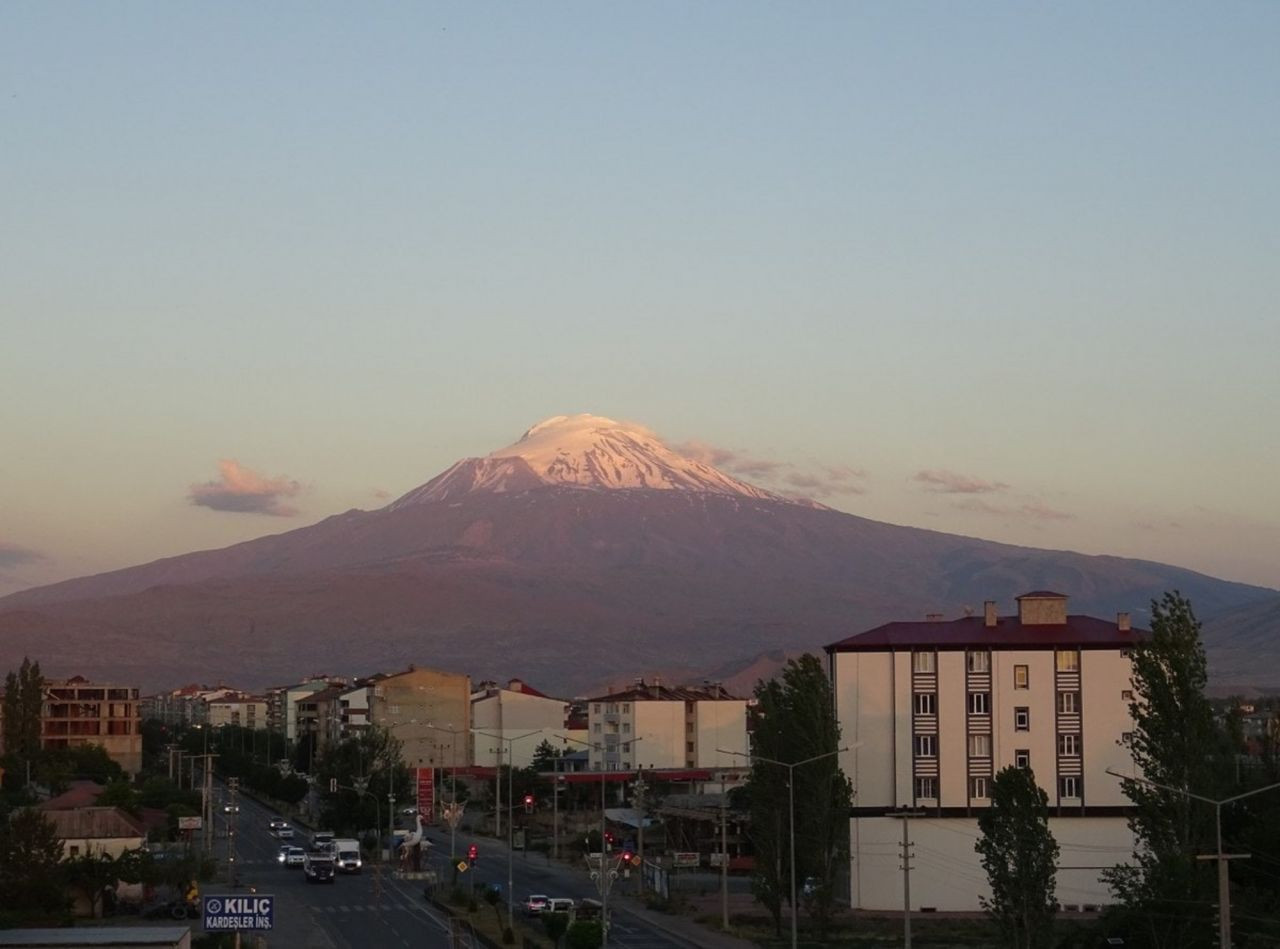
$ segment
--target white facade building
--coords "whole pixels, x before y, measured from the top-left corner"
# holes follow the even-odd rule
[[[1127,613],[1112,621],[1067,613],[1067,596],[1040,591],[1019,597],[1017,617],[999,617],[991,601],[983,614],[949,621],[893,622],[826,647],[843,743],[851,747],[839,760],[855,791],[851,828],[850,900],[854,909],[901,910],[903,901],[901,865],[902,818],[893,814],[911,808],[912,909],[980,910],[979,896],[990,895],[974,844],[978,838],[977,813],[987,806],[991,776],[1007,765],[1030,767],[1050,800],[1050,827],[1062,848],[1056,895],[1065,908],[1097,907],[1112,901],[1099,869],[1131,860],[1134,842],[1126,821],[1127,798],[1107,769],[1133,774],[1134,765],[1121,737],[1131,729],[1130,649],[1146,634],[1131,628]]]
[[[567,729],[570,706],[566,700],[547,696],[518,679],[511,679],[506,687],[486,684],[471,695],[473,764],[485,767],[496,767],[500,764],[510,764],[518,769],[530,766],[537,748],[544,740],[563,752],[566,746],[562,736],[581,739],[585,737],[581,731],[572,732]]]
[[[747,700],[732,696],[718,685],[702,687],[669,687],[641,682],[627,690],[588,700],[589,769],[593,770],[626,771],[643,769],[730,768],[743,766],[744,759],[729,752],[745,755],[749,751],[747,731]]]

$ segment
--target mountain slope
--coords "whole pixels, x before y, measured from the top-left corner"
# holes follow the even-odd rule
[[[709,670],[767,651],[811,649],[884,621],[935,611],[955,614],[993,598],[1011,610],[1013,596],[1030,589],[1053,588],[1071,594],[1073,612],[1132,611],[1139,625],[1146,602],[1177,586],[1205,617],[1275,596],[1269,591],[1155,563],[1018,547],[878,522],[775,496],[679,456],[639,429],[576,415],[535,427],[510,449],[462,462],[379,511],[351,511],[291,532],[14,594],[0,600],[0,664],[39,654],[51,672],[117,674],[153,686],[193,678],[260,685],[323,670],[352,673],[416,662],[466,670],[477,676],[520,675],[543,686],[568,690],[662,666]],[[93,656],[91,666],[59,665],[61,656]]]

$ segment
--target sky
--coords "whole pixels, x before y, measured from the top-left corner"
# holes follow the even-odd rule
[[[643,423],[673,444],[694,445],[770,487],[807,485],[825,504],[866,517],[1034,546],[1141,557],[1280,588],[1280,175],[1280,3],[530,3],[9,3],[0,18],[0,593],[304,526],[343,509],[378,507],[465,456],[488,454],[546,416],[587,412]]]

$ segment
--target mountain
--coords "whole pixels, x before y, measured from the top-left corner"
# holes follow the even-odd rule
[[[1275,661],[1280,631],[1280,596],[1249,604],[1210,617],[1204,624],[1204,637],[1214,691],[1219,694],[1239,693],[1248,695],[1280,693],[1280,664]]]
[[[887,620],[936,610],[955,614],[994,598],[1010,610],[1015,594],[1048,587],[1070,593],[1072,612],[1134,612],[1167,589],[1178,587],[1206,617],[1275,597],[1275,592],[1156,563],[1028,548],[882,523],[773,494],[674,451],[645,429],[593,416],[561,416],[532,427],[517,443],[482,458],[465,459],[378,511],[350,511],[286,533],[21,592],[0,599],[0,668],[37,655],[50,673],[82,671],[160,686],[196,678],[256,686],[295,679],[309,672],[362,673],[416,662],[467,671],[478,677],[517,675],[543,688],[571,691],[651,670],[728,668],[762,653],[811,649]]]

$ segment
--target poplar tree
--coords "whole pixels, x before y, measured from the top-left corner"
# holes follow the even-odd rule
[[[1031,769],[1008,766],[998,772],[992,781],[990,806],[979,815],[978,824],[982,835],[975,844],[987,874],[992,894],[990,899],[982,898],[981,902],[1000,930],[1006,945],[1021,949],[1039,949],[1053,945],[1053,927],[1056,910],[1055,879],[1059,847],[1048,826],[1048,796],[1037,783]]]
[[[1231,768],[1224,767],[1228,756],[1224,731],[1217,724],[1205,692],[1207,665],[1198,622],[1190,602],[1175,590],[1152,602],[1150,637],[1134,649],[1132,664],[1133,700],[1129,708],[1135,725],[1127,741],[1137,772],[1151,782],[1211,798],[1222,797]],[[1213,867],[1195,856],[1215,850],[1214,807],[1175,791],[1129,779],[1121,783],[1134,808],[1129,822],[1137,843],[1134,862],[1105,872],[1104,877],[1153,945],[1163,947],[1199,946],[1213,941],[1216,894]]]

